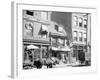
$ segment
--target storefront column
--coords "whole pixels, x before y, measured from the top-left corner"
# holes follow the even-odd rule
[[[72,55],[73,51],[72,48],[70,52],[68,52],[68,63],[71,64],[72,62]]]
[[[42,60],[42,45],[40,45],[40,60]]]
[[[76,61],[80,60],[78,58],[78,52],[79,48],[80,47],[76,46],[76,52],[77,50],[76,57]]]
[[[32,50],[32,54],[33,62],[32,62],[34,65],[34,50]]]
[[[47,57],[51,56],[50,55],[50,48],[51,47],[47,46]]]

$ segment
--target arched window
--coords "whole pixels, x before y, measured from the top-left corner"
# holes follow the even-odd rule
[[[82,27],[83,23],[83,20],[80,16],[79,21],[79,27]]]
[[[87,20],[85,18],[84,23],[84,28],[87,28]]]
[[[74,31],[73,33],[74,41],[77,41],[78,39],[78,37],[77,39],[78,35],[77,31]]]
[[[73,18],[73,23],[76,27],[78,24],[78,18],[79,17],[75,16]]]
[[[79,32],[79,41],[83,42],[82,41],[82,34],[83,36],[82,32]]]
[[[86,42],[87,38],[86,39],[86,34],[85,32],[83,36],[84,38],[84,42]]]

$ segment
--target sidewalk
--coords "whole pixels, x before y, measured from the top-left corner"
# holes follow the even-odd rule
[[[66,67],[71,67],[75,66],[80,65],[79,62],[74,62],[76,63],[71,63],[63,64],[65,63],[61,64],[57,64],[53,66],[53,68],[57,68]]]
[[[68,63],[66,64],[62,63],[54,65],[53,64],[53,68],[57,68],[68,67],[72,67],[80,65],[80,63],[79,62],[75,62],[73,63]],[[42,69],[47,69],[47,66],[42,66]]]

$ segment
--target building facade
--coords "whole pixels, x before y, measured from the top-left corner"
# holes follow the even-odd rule
[[[88,53],[87,54],[88,50],[88,45],[87,47],[88,43],[89,41],[90,43],[90,36],[91,38],[90,33],[90,19],[89,15],[91,14],[81,13],[72,13],[72,33],[73,37],[72,35],[73,43],[73,53],[72,57],[74,58],[71,58],[75,61],[79,61],[81,55],[85,60],[87,56],[86,56]],[[84,54],[80,54],[83,52],[84,52]]]
[[[70,49],[67,45],[67,34],[65,30],[63,25],[59,24],[55,21],[52,21],[51,18],[52,15],[50,15],[54,13],[46,11],[41,11],[27,10],[23,10],[23,63],[27,63],[27,62],[31,64],[33,64],[35,60],[41,60],[41,62],[44,58],[45,59],[49,57],[54,57],[58,59],[62,62],[63,62],[67,63],[68,53],[70,50]]]
[[[50,25],[49,21],[50,17],[49,14],[50,12],[41,11],[43,12],[38,11],[28,10],[27,10],[23,10],[23,47],[24,45],[23,49],[24,47],[23,52],[24,50],[23,55],[23,63],[24,63],[28,62],[33,64],[35,60],[39,59],[40,61],[43,57],[44,58],[48,57],[48,51],[50,43],[49,39],[49,35],[48,28]]]

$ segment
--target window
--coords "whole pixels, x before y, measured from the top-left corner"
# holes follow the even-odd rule
[[[59,27],[59,32],[63,32],[63,28],[61,27]]]
[[[47,20],[48,19],[47,15],[48,17],[47,12],[41,12],[41,19]]]
[[[60,46],[64,46],[64,40],[59,38],[58,41],[58,45]]]
[[[55,30],[58,31],[59,31],[59,26],[57,25],[55,25]]]
[[[25,35],[29,36],[33,36],[33,23],[31,22],[25,22],[25,32],[26,34]]]
[[[26,10],[26,14],[32,16],[34,16],[34,12],[32,11]]]
[[[83,42],[82,41],[82,32],[79,32],[79,41]]]
[[[53,46],[57,46],[57,39],[52,37],[51,36],[51,41]]]
[[[74,31],[73,35],[74,37],[74,41],[77,41],[77,35],[78,37],[77,31]]]
[[[41,30],[41,38],[47,39],[45,38],[47,38],[48,30],[47,25],[43,25],[42,23]]]
[[[81,18],[79,18],[79,26],[82,27],[83,23],[82,25],[83,19]]]
[[[84,41],[85,43],[87,39],[86,38],[86,34],[85,32],[83,36],[84,37]]]
[[[77,46],[73,45],[73,57],[77,57]]]
[[[78,24],[78,18],[79,17],[75,16],[73,18],[73,23],[76,27]]]
[[[87,20],[84,20],[84,28],[87,28]]]
[[[47,48],[46,47],[42,47],[42,58],[47,58]]]

